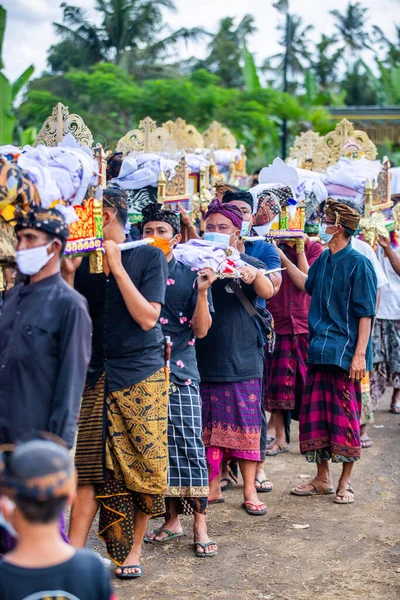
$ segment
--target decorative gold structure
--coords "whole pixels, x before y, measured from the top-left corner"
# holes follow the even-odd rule
[[[93,141],[92,134],[80,116],[76,114],[69,114],[69,109],[60,102],[52,109],[52,115],[45,120],[34,143],[34,147],[40,144],[47,146],[55,146],[59,144],[68,133],[71,133],[76,140],[83,146],[92,147]]]
[[[158,127],[155,121],[147,116],[144,120],[140,121],[138,128],[130,131],[117,142],[116,151],[121,152],[126,155],[132,152],[174,152],[178,150],[177,146],[172,136],[166,128],[162,127]]]
[[[361,218],[360,223],[360,229],[364,239],[371,247],[375,248],[377,243],[378,237],[389,238],[389,233],[386,227],[386,219],[383,213],[378,211],[370,215],[371,216]]]
[[[187,166],[185,157],[182,157],[175,169],[175,175],[170,181],[168,178],[169,173],[160,172],[158,182],[157,201],[161,204],[163,204],[165,209],[176,210],[178,202],[187,201],[189,196],[188,191],[188,186],[189,170]]]
[[[295,137],[293,145],[290,150],[289,160],[297,159],[299,167],[310,170],[314,169],[313,157],[316,146],[318,145],[322,138],[319,133],[309,130]]]
[[[337,163],[340,157],[346,155],[345,146],[350,142],[354,142],[361,148],[365,158],[372,160],[376,160],[377,152],[376,147],[364,131],[355,130],[352,124],[348,120],[344,119],[337,124],[335,130],[330,132],[324,136],[316,146],[313,153],[313,159],[315,170],[325,172],[329,166]]]
[[[205,147],[216,150],[217,149],[225,149],[234,150],[237,146],[236,139],[229,129],[223,126],[217,121],[213,121],[206,131],[203,132],[203,136]]]
[[[178,118],[174,121],[170,120],[163,124],[163,127],[173,139],[178,150],[193,151],[199,148],[204,148],[204,141],[203,137],[194,125],[188,124],[182,118]]]
[[[378,177],[378,183],[376,187],[373,192],[373,198],[372,205],[373,209],[378,210],[376,209],[383,210],[387,208],[391,208],[393,205],[391,198],[390,190],[390,186],[391,174],[389,170],[390,168],[390,163],[386,156],[383,160],[383,167]]]
[[[395,228],[396,230],[400,230],[400,203],[399,203],[393,208],[392,212],[395,223]]]

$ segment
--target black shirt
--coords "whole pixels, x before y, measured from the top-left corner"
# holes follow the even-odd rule
[[[93,388],[102,372],[106,372],[108,391],[120,390],[142,381],[156,372],[164,366],[163,335],[160,322],[149,331],[144,331],[130,315],[113,274],[90,274],[89,261],[86,257],[75,275],[75,288],[87,298],[90,314],[93,321],[93,336],[92,353],[87,382]],[[122,252],[122,265],[141,294],[150,302],[164,304],[167,275],[167,263],[164,255],[157,247],[143,246]]]
[[[212,284],[212,293],[214,309],[213,322],[208,334],[205,338],[197,340],[196,347],[199,372],[202,382],[238,382],[263,377],[263,351],[258,346],[258,339],[256,327],[251,317],[229,285],[231,280],[227,279],[220,279]],[[257,300],[257,296],[252,286],[246,285],[243,281],[238,280],[247,298],[255,307]],[[243,261],[250,265],[260,269],[266,269],[265,263],[242,253],[241,257]]]
[[[91,333],[92,329],[85,299],[73,289],[62,279],[59,273],[33,284],[16,286],[6,294],[0,326],[0,443],[11,443],[22,435],[37,431],[48,431],[58,435],[72,448],[77,425],[77,418],[90,356]]]
[[[172,346],[171,351],[171,380],[178,384],[199,383],[200,378],[197,366],[195,347],[195,339],[191,327],[191,323],[197,300],[197,288],[196,281],[198,274],[197,269],[193,270],[189,267],[177,261],[174,257],[168,264],[168,275],[166,292],[165,305],[162,310],[160,319],[164,335],[171,337]],[[208,290],[208,301],[211,312],[213,310],[210,290]]]
[[[107,570],[96,555],[88,550],[77,550],[74,556],[69,560],[61,564],[46,568],[23,568],[4,561],[0,561],[0,600],[112,600],[113,594]]]

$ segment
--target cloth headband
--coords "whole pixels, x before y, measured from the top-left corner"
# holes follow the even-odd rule
[[[69,238],[70,234],[69,228],[63,215],[57,209],[43,209],[45,208],[35,206],[30,210],[26,214],[19,212],[15,228],[17,231],[25,228],[29,228],[45,232],[58,237],[65,241]]]
[[[127,196],[124,190],[116,186],[114,187],[109,187],[104,190],[103,195],[103,206],[106,207],[127,210]]]
[[[253,196],[248,192],[244,192],[240,191],[238,192],[226,191],[222,199],[223,204],[232,202],[237,201],[241,201],[247,203],[250,207],[253,212],[253,204],[254,206]]]
[[[243,215],[241,210],[236,206],[232,204],[222,203],[216,198],[210,203],[207,212],[205,216],[205,220],[213,214],[221,214],[229,219],[237,229],[241,229],[243,221]]]
[[[345,204],[332,199],[333,198],[328,198],[325,205],[325,216],[327,217],[335,223],[335,225],[340,225],[345,227],[355,232],[358,228],[360,220],[360,215],[358,211]]]
[[[155,203],[151,203],[144,207],[142,211],[143,218],[142,223],[143,227],[147,222],[164,222],[170,224],[176,234],[180,233],[181,229],[180,220],[180,216],[175,214],[171,211],[163,210],[159,204]]]

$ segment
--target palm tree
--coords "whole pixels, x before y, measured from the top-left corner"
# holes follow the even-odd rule
[[[311,64],[312,54],[309,48],[309,41],[308,36],[313,27],[312,25],[303,26],[303,20],[299,15],[289,14],[288,16],[289,24],[288,29],[284,23],[278,23],[277,29],[283,33],[279,42],[283,49],[280,53],[274,55],[266,59],[262,67],[265,72],[283,72],[285,56],[285,49],[289,44],[288,61],[288,74],[292,80],[297,81],[300,75],[303,75],[307,67]],[[289,40],[287,34],[289,30]]]
[[[338,63],[342,55],[342,49],[340,48],[335,50],[330,55],[329,51],[338,41],[335,36],[329,37],[324,34],[322,34],[320,42],[316,44],[316,56],[312,60],[312,71],[316,77],[316,82],[322,90],[326,90],[328,86],[336,81]]]
[[[97,26],[88,20],[86,11],[78,7],[62,3],[63,13],[63,23],[54,23],[57,32],[63,39],[60,45],[66,42],[72,43],[85,55],[84,64],[93,64],[105,60],[109,61],[126,68],[146,59],[153,61],[165,57],[168,50],[181,41],[197,40],[201,36],[207,34],[200,26],[190,29],[182,28],[174,32],[169,32],[165,38],[160,39],[160,35],[164,30],[162,9],[175,10],[173,0],[96,0],[95,8],[102,16],[101,26]],[[52,51],[48,59],[50,66],[56,62],[53,56],[59,49],[57,45],[52,47]]]
[[[369,33],[365,31],[366,17],[369,8],[364,7],[358,2],[352,3],[350,1],[343,14],[338,10],[329,11],[335,20],[335,27],[337,31],[339,39],[344,45],[343,50],[347,51],[348,59],[348,63],[352,62],[352,57],[356,61],[361,50],[365,48],[371,49],[369,45],[370,39]]]
[[[386,59],[385,57],[384,62],[388,67],[392,67],[400,64],[400,25],[395,24],[396,36],[397,40],[393,42],[386,37],[382,31],[377,25],[373,27],[374,40],[379,44],[381,48],[386,50]]]
[[[225,17],[220,21],[218,31],[208,45],[209,55],[204,61],[200,61],[195,65],[195,69],[204,68],[219,76],[222,84],[226,87],[241,87],[244,83],[242,66],[246,37],[256,31],[254,23],[254,18],[247,13],[236,27],[234,18],[230,17]]]

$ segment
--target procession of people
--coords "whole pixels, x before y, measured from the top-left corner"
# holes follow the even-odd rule
[[[71,560],[73,547],[86,569],[102,572],[101,561],[93,563],[85,548],[97,513],[99,530],[118,579],[135,579],[143,575],[142,545],[172,543],[184,534],[180,515],[193,516],[193,551],[196,558],[218,560],[219,542],[206,523],[209,507],[216,511],[240,473],[243,486],[243,518],[267,515],[266,493],[273,493],[273,483],[267,477],[270,458],[295,450],[290,443],[290,421],[299,420],[300,451],[308,462],[316,465],[315,478],[290,490],[294,496],[331,495],[335,504],[352,504],[358,496],[350,478],[356,463],[373,442],[365,431],[385,387],[393,385],[391,412],[400,414],[400,252],[386,237],[379,238],[376,252],[355,237],[360,225],[360,212],[344,199],[327,199],[320,208],[318,234],[299,247],[294,240],[256,236],[261,214],[274,214],[272,199],[230,186],[219,186],[201,225],[192,221],[187,211],[174,212],[153,201],[143,208],[140,229],[143,245],[121,248],[133,239],[129,233],[127,195],[118,185],[108,184],[102,198],[103,256],[102,273],[91,272],[89,258],[62,256],[69,233],[65,216],[55,208],[34,207],[16,216],[18,284],[6,290],[0,323],[0,444],[5,445],[0,454],[0,503],[4,528],[1,540],[0,590],[4,595],[18,573],[19,556],[40,523],[61,562]],[[99,575],[96,599],[113,597],[107,579]],[[342,464],[340,479],[333,483],[329,462]],[[33,566],[39,570],[47,564],[28,553]],[[163,517],[163,525],[152,528],[152,517]],[[71,504],[68,534],[65,525],[65,510]],[[362,386],[370,373],[371,392]],[[18,584],[28,592],[29,578]],[[70,576],[64,571],[64,586]]]

